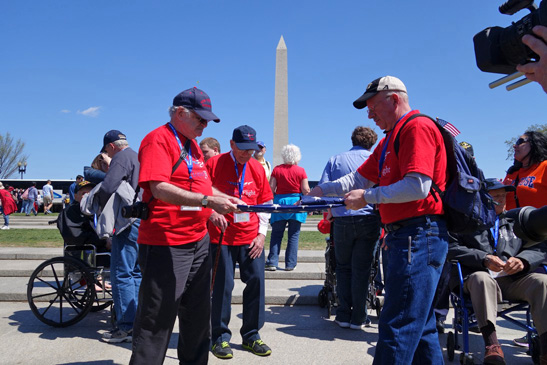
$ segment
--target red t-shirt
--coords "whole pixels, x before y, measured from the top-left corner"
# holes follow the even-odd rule
[[[284,194],[301,193],[301,181],[308,178],[305,171],[302,167],[295,165],[283,164],[275,167],[271,175],[273,177],[276,179],[276,194]]]
[[[208,195],[212,195],[212,184],[203,160],[203,155],[196,141],[192,139],[190,148],[192,159],[192,175],[190,180],[188,164],[184,160],[171,176],[172,169],[179,159],[181,151],[173,133],[168,125],[164,125],[149,133],[142,141],[139,151],[140,172],[139,177],[139,184],[143,190],[143,201],[148,202],[152,196],[149,185],[149,181],[167,182],[183,189]],[[147,220],[142,220],[139,228],[138,243],[154,245],[180,245],[198,241],[206,235],[207,231],[206,225],[212,209],[202,209],[198,211],[182,211],[180,207],[154,198],[149,204],[151,214]],[[187,138],[179,133],[179,138],[184,147]]]
[[[244,165],[237,163],[238,174],[236,174],[235,162],[230,152],[211,157],[207,162],[207,167],[214,187],[225,194],[239,198],[249,205],[253,205],[262,204],[273,199],[273,195],[271,191],[265,171],[261,164],[256,160],[252,158],[246,163],[243,192],[241,198],[239,195],[239,182],[243,173]],[[234,213],[225,214],[225,217],[230,224],[224,233],[223,244],[228,245],[244,245],[249,244],[258,236],[259,220],[256,213],[250,213],[250,220],[247,222],[234,223]],[[220,236],[220,230],[212,224],[208,225],[211,242],[218,243]]]
[[[399,152],[397,156],[394,147],[394,141],[401,127],[410,116],[420,112],[416,110],[408,113],[386,137],[382,139],[372,154],[357,170],[362,176],[382,186],[387,186],[402,180],[405,175],[412,172],[420,173],[430,177],[444,192],[446,184],[446,176],[447,164],[446,153],[442,136],[439,130],[429,118],[423,117],[417,117],[406,124],[399,137]],[[430,192],[425,199],[403,203],[392,203],[380,204],[380,213],[383,224],[388,224],[401,220],[424,215],[444,214],[442,203],[439,198],[437,203]],[[383,148],[387,139],[391,135],[386,151],[381,177],[379,179],[379,163]]]
[[[540,208],[547,205],[547,159],[538,164],[534,164],[526,169],[522,168],[515,172],[506,176],[504,180],[504,185],[515,185],[515,180],[519,179],[516,192],[519,200],[519,204],[521,207],[528,206],[532,206],[536,208]],[[506,209],[508,210],[516,208],[516,202],[514,198],[514,192],[508,192],[506,199]]]

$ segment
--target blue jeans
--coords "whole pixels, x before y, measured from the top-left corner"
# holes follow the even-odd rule
[[[4,226],[9,226],[9,215],[4,214],[3,206],[2,208],[0,205],[0,211],[3,216],[4,220]]]
[[[37,212],[34,206],[35,199],[30,199],[24,202],[27,202],[26,211],[25,209],[25,214],[28,215],[32,212],[32,213],[37,214]]]
[[[406,226],[388,234],[385,240],[389,250],[383,252],[388,256],[387,274],[385,278],[385,301],[379,321],[379,336],[374,359],[374,364],[444,364],[437,332],[432,302],[446,256],[448,247],[448,238],[445,221],[432,221],[427,217],[427,222]]]
[[[138,261],[138,247],[137,240],[140,221],[139,219],[129,227],[117,235],[113,236],[112,240],[110,277],[111,275],[112,293],[116,318],[116,326],[120,329],[125,331],[132,330],[138,304],[138,294],[142,276]]]
[[[285,229],[288,223],[288,242],[285,254],[285,268],[293,268],[297,266],[297,261],[299,238],[301,224],[302,223],[296,220],[291,219],[287,220],[280,220],[272,223],[272,230],[270,242],[270,248],[267,261],[265,266],[278,266],[280,249]]]
[[[367,305],[366,301],[368,292],[370,271],[373,263],[380,233],[380,220],[376,214],[340,217],[334,218],[333,234],[336,262],[336,285],[339,302],[336,312],[336,320],[362,326],[367,317]]]
[[[220,245],[221,251],[218,264],[215,271],[215,261],[219,244],[211,244],[211,255],[213,262],[213,270],[216,274],[213,287],[211,321],[212,331],[212,344],[231,341],[231,332],[228,325],[231,317],[231,307],[232,291],[234,287],[234,275],[236,263],[239,263],[240,277],[242,282],[246,284],[243,294],[243,305],[242,326],[239,332],[244,342],[251,343],[260,339],[259,331],[264,325],[265,310],[264,251],[257,259],[251,259],[249,255],[249,245],[235,246]]]

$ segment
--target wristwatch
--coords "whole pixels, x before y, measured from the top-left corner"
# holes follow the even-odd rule
[[[208,196],[206,195],[204,195],[201,201],[201,206],[202,204],[203,208],[206,208],[208,204]]]

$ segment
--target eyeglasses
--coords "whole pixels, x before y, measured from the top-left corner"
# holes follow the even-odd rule
[[[380,99],[373,105],[375,106],[368,106],[368,102],[367,104],[368,110],[367,112],[370,117],[371,113],[375,113],[375,111],[378,105],[381,101],[390,97],[389,95],[382,99]]]
[[[517,139],[517,141],[515,143],[516,146],[520,146],[520,145],[525,143],[528,142],[528,139],[525,139],[521,137],[522,138]]]
[[[199,123],[203,124],[207,124],[208,122],[208,120],[204,119],[196,112],[192,110],[191,109],[192,114],[199,122]]]

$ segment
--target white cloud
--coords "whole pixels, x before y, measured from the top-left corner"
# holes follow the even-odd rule
[[[64,109],[59,112],[67,114],[71,112],[70,110]]]
[[[92,117],[97,117],[99,114],[100,106],[95,106],[97,107],[90,107],[82,111],[78,110],[77,113],[85,116]]]

